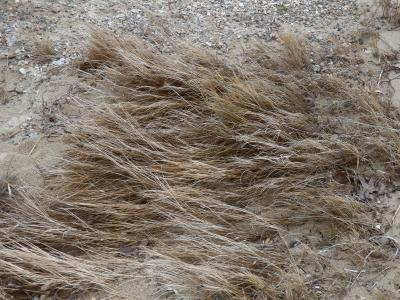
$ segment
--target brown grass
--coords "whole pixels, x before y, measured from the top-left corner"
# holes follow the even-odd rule
[[[48,61],[52,59],[56,56],[57,53],[54,47],[53,42],[49,39],[43,39],[41,40],[37,40],[34,47],[33,53],[35,58],[43,62]]]
[[[377,2],[378,6],[382,9],[382,13],[383,17],[389,19],[390,22],[396,25],[400,25],[400,2],[397,0],[377,0]]]
[[[89,50],[79,66],[96,74],[106,101],[83,103],[87,113],[80,122],[71,125],[72,134],[66,139],[70,149],[65,152],[61,169],[50,181],[57,198],[38,204],[20,192],[18,196],[3,195],[0,223],[0,276],[4,294],[21,296],[21,291],[38,291],[59,297],[91,291],[102,291],[112,296],[115,284],[139,278],[154,286],[154,294],[187,299],[308,299],[317,296],[311,284],[319,279],[324,289],[341,288],[342,275],[338,273],[328,277],[322,267],[334,268],[303,241],[304,250],[298,255],[284,239],[289,230],[308,223],[317,228],[328,227],[335,233],[323,242],[330,244],[343,235],[364,234],[374,231],[370,205],[356,200],[352,193],[356,188],[358,176],[380,173],[386,182],[397,177],[399,166],[400,125],[398,111],[382,104],[378,98],[364,90],[348,86],[339,78],[311,73],[308,67],[307,45],[290,35],[282,36],[282,47],[275,50],[278,56],[261,47],[244,61],[230,61],[199,49],[181,48],[168,55],[142,43],[115,37],[95,30]],[[307,273],[303,269],[305,263],[321,267],[319,272]],[[19,288],[9,288],[10,281]]]
[[[304,39],[297,37],[292,34],[288,33],[279,34],[279,38],[283,46],[283,52],[281,58],[281,63],[287,70],[296,69],[303,69],[309,67],[310,63],[310,51],[308,46]]]

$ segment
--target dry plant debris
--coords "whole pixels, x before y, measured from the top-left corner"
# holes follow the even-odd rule
[[[379,0],[377,1],[378,5],[382,10],[383,17],[388,19],[391,22],[396,25],[400,24],[400,2],[397,0]]]
[[[0,86],[0,104],[6,104],[7,100],[7,93],[4,88]]]
[[[309,68],[308,45],[290,34],[281,35],[282,46],[272,51],[261,46],[243,61],[228,60],[205,50],[183,47],[168,55],[140,41],[115,37],[111,33],[94,30],[90,47],[78,65],[96,77],[105,101],[81,103],[87,117],[69,126],[72,133],[65,139],[69,146],[59,172],[49,179],[49,200],[37,202],[20,190],[14,195],[1,194],[0,229],[0,290],[5,297],[23,298],[25,294],[38,292],[61,299],[90,292],[103,292],[118,299],[114,286],[127,280],[143,280],[154,287],[154,295],[178,299],[308,299],[341,290],[347,277],[335,269],[305,241],[288,242],[283,238],[289,230],[308,223],[317,228],[328,226],[334,234],[328,234],[323,243],[332,244],[342,235],[353,234],[365,235],[375,231],[370,205],[353,194],[357,182],[379,171],[384,183],[396,179],[399,169],[400,122],[398,111],[381,102],[377,95],[356,87],[350,87],[338,77],[314,73]],[[368,243],[354,253],[354,261],[363,264],[374,246]],[[375,192],[375,182],[364,180],[362,186]]]
[[[38,40],[35,44],[34,50],[33,51],[34,57],[40,61],[44,62],[52,59],[56,56],[56,52],[57,53],[51,40],[47,39],[42,39],[44,40]]]

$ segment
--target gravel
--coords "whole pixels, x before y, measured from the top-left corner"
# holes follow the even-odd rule
[[[8,48],[21,47],[28,40],[36,37],[49,36],[53,38],[58,48],[62,50],[71,52],[71,48],[80,46],[88,24],[95,24],[119,32],[128,32],[148,39],[157,41],[160,35],[172,36],[191,43],[217,49],[224,51],[251,40],[255,38],[265,40],[275,39],[277,32],[285,30],[308,32],[322,31],[332,26],[342,29],[341,23],[355,22],[358,18],[359,14],[357,10],[356,0],[282,0],[278,1],[268,0],[212,0],[202,1],[182,0],[130,1],[107,1],[103,0],[93,1],[40,1],[15,0],[11,1],[1,1],[0,22],[0,51],[4,51]]]

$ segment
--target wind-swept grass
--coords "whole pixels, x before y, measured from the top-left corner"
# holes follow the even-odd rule
[[[13,201],[2,213],[0,260],[2,278],[10,278],[28,289],[77,293],[91,289],[112,294],[113,286],[126,280],[139,279],[150,282],[156,295],[188,299],[291,299],[310,298],[315,294],[310,285],[320,274],[306,274],[284,236],[292,229],[307,223],[315,227],[331,226],[338,235],[324,241],[331,244],[339,235],[374,231],[369,206],[353,197],[359,175],[380,174],[387,182],[397,176],[399,156],[399,121],[397,111],[381,103],[375,95],[365,90],[349,86],[339,78],[310,72],[307,44],[290,35],[281,35],[282,47],[270,52],[261,46],[243,61],[231,61],[203,50],[182,47],[167,55],[141,42],[119,38],[100,31],[93,31],[91,44],[79,66],[95,75],[104,100],[82,104],[88,114],[70,127],[72,132],[67,138],[68,149],[64,154],[60,172],[50,180],[54,199],[41,206],[21,196],[11,200],[4,196],[4,203]],[[3,292],[11,294],[20,292],[6,287]],[[312,258],[315,263],[324,259],[316,254]],[[302,252],[312,257],[312,250]]]

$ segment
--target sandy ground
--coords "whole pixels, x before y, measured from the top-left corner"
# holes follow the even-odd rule
[[[43,185],[42,173],[52,169],[56,156],[63,150],[62,138],[65,133],[63,119],[76,117],[79,113],[74,107],[73,100],[85,96],[85,89],[79,85],[80,78],[71,66],[71,61],[78,56],[87,38],[87,25],[94,24],[106,27],[118,33],[123,32],[133,33],[155,42],[163,36],[173,35],[197,45],[214,48],[221,52],[239,48],[255,38],[273,42],[280,30],[287,29],[305,34],[311,43],[319,43],[324,47],[323,39],[336,37],[345,48],[351,32],[357,32],[368,10],[365,5],[370,1],[336,1],[331,0],[285,1],[123,1],[8,1],[0,0],[0,177],[13,179],[33,193]],[[344,257],[336,266],[353,275],[345,299],[400,299],[400,270],[397,259],[369,269],[355,270]],[[365,46],[365,60],[361,67],[373,73],[372,79],[379,78],[381,67],[373,55],[373,34],[377,29],[380,35],[379,52],[400,51],[400,32],[379,20],[361,38],[368,40]],[[396,240],[400,241],[400,214],[394,215],[400,204],[400,194],[395,194],[380,200],[384,209],[382,217],[390,220],[392,225],[385,234]],[[399,67],[381,77],[382,84],[376,87],[383,93],[393,93],[392,101],[400,107],[400,84]],[[56,49],[56,54],[44,62],[36,54],[37,44],[49,39]],[[120,289],[122,293],[136,295],[127,284]],[[316,66],[316,72],[329,72],[330,66]],[[368,12],[374,14],[373,8]]]

